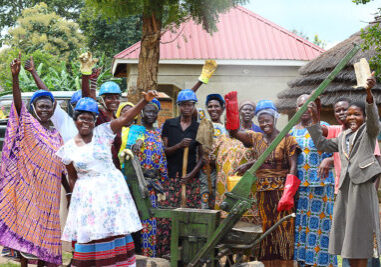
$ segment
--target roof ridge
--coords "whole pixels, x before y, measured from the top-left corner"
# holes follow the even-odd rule
[[[249,15],[250,16],[262,21],[262,22],[267,24],[270,26],[275,28],[296,39],[301,41],[312,48],[319,50],[319,52],[325,52],[326,50],[311,42],[302,37],[299,36],[271,21],[261,16],[254,12],[243,7],[238,5],[239,6],[234,7],[236,8],[242,12],[243,12]]]
[[[135,43],[129,47],[128,47],[117,54],[113,56],[115,57],[112,58],[118,58],[118,56],[123,54],[128,51],[128,53],[123,56],[126,56],[130,54],[135,51],[135,50],[140,48],[140,44],[139,46],[137,45],[141,43],[141,41],[139,41]],[[136,46],[138,47],[135,47]]]
[[[192,18],[183,22],[175,28],[171,27],[163,30],[160,45],[162,49],[160,59],[202,59],[212,57],[218,59],[233,59],[244,60],[248,59],[273,60],[281,59],[294,60],[309,60],[324,52],[324,49],[257,14],[241,6],[236,6],[231,8],[221,15],[217,25],[218,29],[215,35],[211,36],[197,23]],[[113,59],[134,59],[139,58],[139,50],[141,46],[141,42],[139,41],[115,55]],[[190,46],[186,52],[176,46],[176,40],[180,40],[184,47]],[[192,36],[191,40],[183,41],[177,38],[183,34]],[[230,23],[237,23],[242,27],[232,31]],[[237,38],[242,41],[238,46],[239,48],[232,43],[233,38]],[[259,43],[251,48],[253,41]],[[227,38],[225,41],[221,43],[221,38]],[[229,46],[234,45],[234,49],[230,50]],[[260,35],[266,37],[262,40]],[[240,36],[237,37],[238,32],[240,32]],[[172,30],[175,35],[172,35]]]

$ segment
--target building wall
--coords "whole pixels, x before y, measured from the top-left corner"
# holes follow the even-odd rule
[[[224,65],[219,67],[207,85],[202,85],[197,94],[199,100],[198,107],[205,107],[205,100],[207,95],[211,93],[218,93],[222,95],[234,90],[238,91],[238,95],[239,101],[249,99],[257,102],[262,99],[276,100],[276,95],[287,87],[287,82],[297,77],[297,72],[299,67],[291,66],[241,66],[243,65],[229,66]],[[175,98],[179,89],[191,88],[196,83],[202,67],[201,65],[167,65],[161,64],[159,67],[159,75],[158,80],[163,89],[169,96]],[[128,75],[127,86],[129,87],[136,84],[137,76],[137,65],[128,65]],[[280,129],[286,125],[288,117],[285,115],[281,115],[277,126]]]

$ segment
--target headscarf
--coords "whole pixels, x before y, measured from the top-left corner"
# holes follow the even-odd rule
[[[251,105],[253,108],[254,110],[256,107],[256,106],[255,102],[254,102],[250,100],[245,100],[241,102],[239,106],[239,112],[243,107],[243,106],[247,105]]]
[[[260,115],[264,114],[267,114],[271,116],[275,119],[277,119],[279,117],[279,113],[276,110],[268,108],[269,109],[264,109],[257,112],[256,117],[257,115],[257,119]]]
[[[122,102],[121,104],[120,102],[118,109],[116,113],[116,117],[119,118],[124,107],[129,106],[134,107],[135,105],[133,103],[129,102]]]
[[[160,111],[161,109],[161,105],[159,100],[155,98],[153,100],[152,98],[152,102],[151,100],[148,104],[152,104],[153,105]]]
[[[277,111],[277,109],[274,104],[273,101],[269,100],[263,100],[259,101],[256,107],[255,114],[258,117],[263,114],[267,114],[273,117],[274,119],[274,125],[279,117],[279,113]]]

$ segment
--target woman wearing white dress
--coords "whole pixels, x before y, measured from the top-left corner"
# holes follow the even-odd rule
[[[122,116],[109,122],[95,127],[96,117],[98,113],[98,107],[96,101],[86,97],[79,100],[75,109],[74,120],[79,134],[66,143],[57,153],[67,168],[73,193],[71,199],[71,203],[65,228],[62,237],[62,241],[76,241],[72,266],[135,266],[134,244],[130,234],[140,230],[142,226],[134,203],[122,173],[115,166],[112,160],[111,147],[116,133],[139,113],[143,107],[157,95],[155,91],[149,91],[137,105]]]

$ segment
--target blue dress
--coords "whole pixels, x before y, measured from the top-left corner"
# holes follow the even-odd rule
[[[161,137],[161,131],[157,127],[156,129],[150,130],[145,129],[143,146],[141,151],[138,155],[139,160],[143,169],[146,170],[156,170],[159,179],[153,182],[160,184],[164,183],[167,179],[167,162]],[[157,236],[161,234],[158,228],[157,218],[151,218],[143,221],[143,229],[141,232],[142,250],[143,256],[153,257],[157,257],[159,246],[157,242],[158,240]],[[149,188],[150,196],[152,207],[157,207],[157,197],[153,188]]]
[[[304,265],[321,266],[337,266],[337,256],[328,254],[329,234],[332,222],[333,207],[334,201],[334,178],[332,170],[329,171],[329,176],[322,180],[318,175],[318,168],[323,159],[333,156],[331,154],[318,151],[313,142],[306,128],[300,129],[293,127],[290,132],[290,135],[294,136],[302,152],[298,155],[297,164],[297,175],[301,182],[298,192],[298,197],[296,207],[294,259],[302,266]],[[321,122],[322,125],[328,125],[327,123]]]

